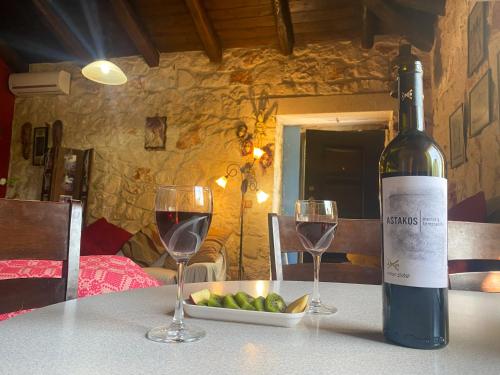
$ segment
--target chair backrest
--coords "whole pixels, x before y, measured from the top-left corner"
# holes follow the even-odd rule
[[[271,267],[272,280],[313,280],[313,265],[307,263],[288,265],[282,265],[281,253],[288,252],[301,252],[305,251],[295,231],[295,222],[294,217],[272,214],[268,214]],[[340,219],[332,245],[325,252],[332,252],[354,254],[381,258],[381,241],[380,220],[366,219]],[[380,284],[382,279],[380,267],[356,265],[348,263],[322,263],[320,269],[320,281],[326,281],[371,284]]]
[[[491,292],[500,292],[500,224],[451,221],[448,224],[448,249],[450,288],[458,290],[467,290]]]
[[[81,203],[77,201],[67,202],[49,202],[0,199],[0,260],[25,259],[38,259],[62,261],[62,278],[24,278],[0,280],[0,314],[24,309],[41,307],[71,299],[77,297],[82,211]]]
[[[500,292],[500,224],[448,221],[448,251],[450,288],[457,290],[469,290],[491,292]],[[271,255],[271,272],[273,280],[311,280],[313,275],[312,265],[308,264],[282,265],[281,252],[300,252],[305,251],[295,231],[294,217],[269,214],[269,235]],[[380,220],[362,219],[340,219],[334,240],[327,252],[338,252],[374,256],[381,256],[381,227]],[[327,281],[378,284],[382,280],[381,270],[370,267],[357,266],[350,264],[337,264],[323,263],[320,269],[320,280]]]

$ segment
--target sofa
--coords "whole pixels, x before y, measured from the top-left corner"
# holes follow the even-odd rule
[[[148,275],[156,279],[162,284],[174,284],[177,280],[176,264],[166,251],[161,241],[155,224],[150,224],[133,234],[109,222],[105,218],[100,218],[85,228],[82,233],[81,255],[115,255],[127,257],[142,268]],[[185,283],[216,281],[222,281],[226,279],[227,261],[225,246],[228,237],[216,228],[211,228],[205,241],[200,249],[190,260],[185,270]]]

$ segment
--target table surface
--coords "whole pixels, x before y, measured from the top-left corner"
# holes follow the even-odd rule
[[[322,299],[338,307],[338,314],[326,317],[305,317],[295,328],[285,328],[204,320],[186,319],[206,329],[207,336],[199,342],[184,344],[164,344],[152,342],[144,337],[149,328],[170,322],[175,298],[175,286],[141,289],[84,298],[50,306],[0,323],[0,374],[161,374],[165,373],[206,374],[466,374],[500,374],[500,294],[449,291],[450,323],[450,344],[443,349],[429,351],[405,348],[385,343],[382,334],[381,286],[329,283],[320,283]],[[243,290],[255,294],[264,294],[273,289],[289,300],[310,292],[312,287],[311,282],[286,282],[246,281],[242,282],[223,282],[186,285],[185,294],[207,287],[219,293]]]

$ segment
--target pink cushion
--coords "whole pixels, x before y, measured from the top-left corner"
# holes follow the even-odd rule
[[[126,257],[112,256],[84,256],[80,258],[79,280],[78,285],[78,298],[83,297],[138,288],[154,287],[162,285],[157,280],[147,274],[142,268]],[[8,260],[4,261],[0,261],[0,280],[7,279],[36,277],[57,278],[61,278],[61,262],[57,261],[41,260]],[[20,314],[32,310],[24,310],[0,315],[0,321]]]
[[[479,222],[486,222],[487,214],[486,202],[484,193],[482,191],[464,200],[453,207],[448,211],[448,220],[460,221]]]
[[[132,234],[125,230],[110,223],[106,219],[101,218],[85,228],[82,232],[82,236],[80,253],[82,256],[95,255],[115,255],[120,250],[124,243],[128,241],[132,235]]]

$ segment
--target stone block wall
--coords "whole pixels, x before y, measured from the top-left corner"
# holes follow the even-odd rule
[[[251,132],[256,121],[252,105],[263,90],[268,93],[271,105],[276,98],[358,93],[389,92],[390,62],[397,53],[399,39],[382,37],[370,51],[361,50],[359,41],[313,44],[295,50],[292,56],[284,56],[272,49],[237,49],[225,50],[222,64],[211,64],[203,52],[161,54],[160,67],[150,69],[139,56],[114,59],[128,77],[128,83],[122,86],[103,86],[82,78],[79,67],[71,63],[31,65],[32,71],[68,70],[72,75],[71,93],[67,96],[52,96],[20,97],[16,99],[11,155],[10,176],[18,181],[8,192],[9,197],[39,199],[42,170],[21,157],[20,127],[26,120],[37,126],[60,119],[64,125],[63,146],[81,149],[94,148],[95,152],[89,195],[89,222],[102,217],[132,232],[153,221],[153,199],[156,186],[163,184],[203,184],[213,188],[215,201],[213,225],[232,233],[228,246],[230,276],[236,276],[239,233],[240,180],[236,178],[230,180],[224,191],[214,183],[217,178],[224,175],[228,163],[243,163],[235,130],[243,120]],[[246,278],[269,278],[269,252],[267,230],[267,214],[271,209],[271,200],[258,205],[253,194],[248,194],[253,206],[246,210],[244,249]],[[144,146],[144,131],[145,117],[167,116],[167,139],[165,151],[145,151]],[[257,178],[260,188],[269,193],[273,192],[273,168],[257,168]],[[274,122],[272,117],[267,123],[265,143],[274,142]]]
[[[492,75],[491,91],[493,104],[493,121],[476,136],[466,138],[466,151],[467,159],[464,164],[452,169],[448,162],[449,194],[449,205],[451,206],[480,191],[484,191],[487,199],[500,196],[500,136],[497,56],[500,51],[500,2],[487,2],[488,13],[487,20],[488,24],[487,43],[488,56],[475,73],[468,77],[468,52],[467,35],[468,15],[477,1],[447,1],[446,15],[440,18],[438,25],[437,36],[432,54],[434,72],[432,82],[434,137],[443,148],[449,162],[450,161],[449,132],[449,117],[458,107],[463,102],[466,109],[466,126],[468,126],[467,114],[469,107],[468,103],[470,90],[490,68]]]

